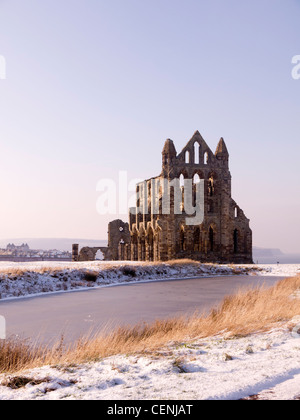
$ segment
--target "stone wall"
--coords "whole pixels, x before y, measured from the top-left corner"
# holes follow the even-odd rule
[[[250,228],[249,221],[242,210],[231,197],[231,175],[229,169],[229,154],[224,139],[220,139],[215,153],[208,147],[198,130],[178,155],[173,140],[168,139],[165,143],[162,154],[162,171],[159,176],[148,180],[141,184],[137,185],[137,195],[136,208],[130,211],[128,223],[118,220],[112,221],[108,227],[108,246],[105,252],[105,260],[166,261],[175,259],[188,258],[205,262],[252,263],[252,232]],[[189,226],[186,222],[189,215],[185,213],[184,202],[185,191],[184,180],[193,180],[193,188],[196,189],[196,185],[201,179],[204,184],[204,220],[202,224]],[[152,190],[155,182],[163,184],[164,180],[171,181],[177,179],[182,179],[181,193],[182,192],[181,214],[176,214],[174,200],[174,191],[170,195],[170,213],[165,215],[162,209],[162,187],[157,191]],[[79,260],[94,259],[94,249],[80,251]],[[156,202],[159,210],[157,215],[154,210]],[[144,211],[148,207],[149,212]],[[141,192],[145,193],[144,197]]]

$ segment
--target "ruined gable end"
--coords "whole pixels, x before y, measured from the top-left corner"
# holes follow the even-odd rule
[[[203,262],[230,263],[252,263],[252,233],[249,220],[232,197],[231,184],[232,180],[229,168],[229,153],[224,138],[220,139],[214,153],[197,130],[178,155],[174,143],[171,139],[167,139],[162,149],[162,171],[159,176],[149,179],[136,187],[139,194],[143,185],[145,196],[143,201],[137,196],[135,211],[130,212],[129,224],[117,219],[110,223],[108,229],[108,250],[105,255],[106,259],[115,260],[150,261],[164,261],[187,258]],[[192,206],[201,205],[203,210],[203,220],[197,224],[188,222],[191,214],[187,213],[185,200],[187,184],[186,179],[192,181]],[[170,197],[169,207],[163,206],[163,199],[162,186],[166,181],[168,186],[175,182],[170,189]],[[196,203],[196,183],[200,183],[204,191],[204,203]],[[161,186],[153,193],[155,184]],[[182,201],[175,205],[175,197]],[[175,195],[174,185],[178,185],[177,190]]]

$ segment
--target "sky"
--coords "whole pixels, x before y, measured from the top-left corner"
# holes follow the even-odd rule
[[[0,0],[0,55],[6,62],[5,79],[0,80],[0,238],[41,238],[45,237],[107,239],[107,222],[116,218],[127,220],[127,214],[101,215],[97,213],[98,182],[106,178],[118,181],[120,171],[126,171],[128,181],[156,176],[161,172],[161,152],[166,138],[172,138],[179,153],[197,129],[214,152],[220,137],[224,137],[229,151],[233,196],[250,220],[255,246],[281,249],[285,252],[300,253],[300,199],[299,190],[300,168],[300,80],[292,78],[292,58],[300,53],[300,0],[142,0]]]

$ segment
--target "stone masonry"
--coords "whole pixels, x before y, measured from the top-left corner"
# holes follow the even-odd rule
[[[142,201],[140,191],[142,184],[137,185],[137,200],[135,209],[130,209],[129,216],[129,223],[125,223],[120,220],[116,220],[110,223],[108,229],[108,248],[102,249],[106,260],[149,261],[166,261],[187,258],[203,262],[238,263],[252,263],[252,232],[249,225],[249,221],[242,210],[231,196],[231,175],[229,169],[229,153],[222,137],[214,154],[197,130],[191,139],[178,155],[173,140],[168,139],[165,143],[162,153],[162,171],[159,176],[145,181],[146,191]],[[198,225],[188,225],[184,197],[186,185],[184,180],[192,180],[193,189],[200,180],[204,186],[204,221]],[[170,212],[166,215],[162,210],[162,188],[158,189],[158,194],[152,194],[151,189],[156,181],[161,186],[165,180],[170,182],[175,179],[181,180],[182,203],[180,215],[174,209],[174,194],[170,193]],[[141,212],[142,207],[145,199],[149,212]],[[158,211],[152,211],[155,206],[154,199],[158,201]]]

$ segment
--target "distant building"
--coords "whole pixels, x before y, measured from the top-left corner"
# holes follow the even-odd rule
[[[20,245],[16,245],[13,243],[9,243],[4,250],[0,248],[0,259],[3,261],[42,261],[46,260],[50,261],[61,260],[71,260],[72,256],[70,252],[65,251],[53,250],[31,249],[27,243],[24,243]]]
[[[16,252],[14,251],[21,252],[28,252],[30,249],[29,245],[24,243],[22,245],[18,246],[12,243],[12,244],[9,243],[6,248],[7,251],[12,252]]]

